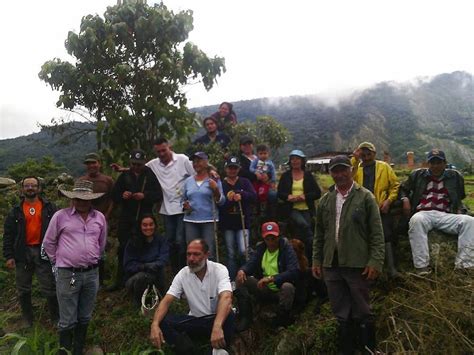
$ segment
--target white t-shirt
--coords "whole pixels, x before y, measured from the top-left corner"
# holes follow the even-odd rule
[[[207,260],[207,268],[206,273],[202,281],[195,274],[190,271],[189,267],[182,268],[174,278],[172,283],[167,293],[179,299],[184,292],[190,309],[189,315],[198,317],[215,314],[217,310],[218,296],[221,292],[226,291],[232,292],[232,289],[227,268],[221,264]]]
[[[163,202],[161,206],[160,213],[166,215],[174,215],[183,213],[182,206],[182,189],[184,182],[189,176],[193,176],[195,173],[191,162],[187,156],[183,154],[177,154],[173,152],[171,161],[165,166],[158,157],[150,161],[146,164],[155,174],[161,186],[163,194]]]

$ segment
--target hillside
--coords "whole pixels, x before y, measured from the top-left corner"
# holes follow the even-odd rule
[[[419,162],[424,158],[424,153],[433,147],[438,147],[445,150],[450,161],[459,167],[464,167],[474,160],[474,80],[471,74],[464,72],[455,72],[448,74],[441,74],[429,80],[420,79],[409,83],[383,82],[339,100],[336,105],[330,105],[317,96],[297,96],[282,98],[264,98],[235,102],[234,107],[240,121],[252,120],[261,115],[271,115],[287,127],[293,136],[293,140],[283,151],[284,155],[294,147],[302,148],[308,155],[329,151],[351,150],[360,142],[366,140],[374,142],[379,152],[389,151],[395,163],[404,163],[406,151],[415,151],[415,160]],[[29,157],[38,158],[48,154],[67,168],[70,173],[76,175],[82,171],[81,163],[83,155],[95,149],[94,133],[87,134],[79,141],[66,146],[56,143],[60,136],[54,136],[44,130],[39,133],[7,140],[0,140],[0,175],[13,163],[22,161]],[[216,105],[192,109],[205,117],[216,111]],[[75,128],[88,126],[84,124],[76,124]]]

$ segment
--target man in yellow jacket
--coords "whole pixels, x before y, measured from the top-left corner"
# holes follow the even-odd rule
[[[353,153],[354,156],[351,161],[353,165],[353,177],[356,182],[371,191],[374,195],[379,206],[382,220],[385,243],[385,261],[389,276],[394,277],[400,276],[396,270],[392,242],[394,241],[393,228],[393,219],[389,212],[391,204],[397,200],[400,183],[392,168],[386,162],[375,159],[376,155],[376,150],[374,144],[367,142],[362,142]]]

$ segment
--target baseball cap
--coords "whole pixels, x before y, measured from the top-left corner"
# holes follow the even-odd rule
[[[267,222],[263,224],[261,229],[262,237],[263,238],[264,238],[269,235],[274,235],[279,236],[280,232],[280,230],[278,224],[275,222]]]
[[[441,160],[446,161],[446,157],[444,152],[438,149],[432,149],[427,155],[427,161],[429,161],[436,158]]]
[[[340,165],[348,167],[352,167],[351,161],[350,160],[348,156],[344,155],[339,155],[332,158],[329,163],[329,170],[331,170],[335,167]]]
[[[290,158],[292,156],[297,156],[302,158],[306,158],[306,156],[303,152],[303,151],[296,149],[297,150],[292,150],[289,154]]]
[[[231,156],[225,163],[225,167],[236,166],[236,167],[240,167],[240,162],[238,158],[234,156]]]
[[[100,158],[98,154],[96,153],[88,153],[85,157],[83,163],[96,162],[100,161]]]
[[[365,148],[373,152],[377,152],[376,151],[374,144],[373,144],[369,142],[361,142],[363,143],[359,144],[358,149],[360,149]]]
[[[199,151],[200,152],[196,152],[192,155],[191,155],[189,159],[192,160],[194,160],[196,158],[207,160],[208,160],[208,156],[205,152]]]
[[[137,163],[144,164],[146,161],[146,155],[144,151],[140,149],[135,149],[133,150],[132,150],[129,157],[130,161],[130,163]]]

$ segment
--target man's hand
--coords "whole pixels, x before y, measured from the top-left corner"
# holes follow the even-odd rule
[[[133,195],[132,192],[128,191],[124,191],[122,195],[122,197],[124,200],[128,200],[133,197],[131,196]]]
[[[133,199],[139,201],[143,200],[145,197],[144,193],[140,192],[136,192],[138,193],[134,193],[132,196]]]
[[[391,202],[388,198],[387,200],[383,201],[381,205],[380,206],[380,210],[382,214],[386,214],[388,213],[390,208]]]
[[[12,258],[11,258],[7,260],[6,263],[6,267],[9,269],[14,269],[16,264],[15,265],[15,260]]]
[[[232,190],[228,192],[226,197],[228,197],[226,198],[230,201],[233,201],[234,199],[235,192]]]
[[[366,266],[362,274],[363,275],[368,275],[365,277],[369,280],[375,280],[378,276],[379,273],[378,272],[375,268],[370,266]]]
[[[353,155],[356,160],[360,160],[360,157],[362,150],[361,148],[357,148],[357,149],[353,151]]]
[[[266,288],[269,283],[273,282],[273,277],[264,277],[258,281],[257,286],[260,289]]]
[[[189,201],[187,200],[183,202],[183,210],[188,211],[190,211],[192,209]]]
[[[242,197],[241,194],[237,193],[235,193],[233,197],[233,200],[237,202],[240,201],[241,201]]]
[[[157,347],[159,349],[161,349],[162,344],[165,343],[164,337],[162,332],[158,324],[152,323],[150,335],[150,339],[153,345]]]
[[[404,200],[403,198],[403,205],[402,210],[403,208],[403,213],[405,216],[409,216],[411,212],[411,204],[409,199],[405,198]]]
[[[247,279],[247,277],[244,271],[243,270],[239,270],[236,276],[236,283],[239,285],[243,284]]]
[[[318,278],[316,279],[320,279],[321,277],[321,266],[317,265],[319,266],[313,266],[312,269],[312,273],[313,277]]]
[[[211,342],[212,348],[216,349],[220,349],[225,347],[226,345],[224,334],[222,327],[221,327],[214,325],[212,329],[211,336]]]

